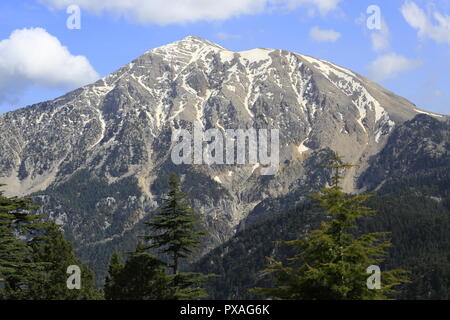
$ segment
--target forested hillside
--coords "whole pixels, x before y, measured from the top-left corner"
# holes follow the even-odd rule
[[[450,299],[450,224],[450,172],[447,167],[435,170],[426,175],[412,175],[386,184],[379,193],[368,201],[368,206],[377,211],[377,215],[365,219],[361,224],[360,232],[391,232],[390,238],[393,244],[382,270],[402,268],[410,271],[411,283],[404,285],[396,297],[400,299]],[[258,286],[267,286],[270,282],[259,273],[266,265],[268,257],[283,258],[292,254],[285,249],[276,245],[275,241],[295,239],[318,225],[324,217],[323,212],[311,201],[288,211],[280,213],[256,225],[250,229],[240,232],[231,240],[215,250],[198,262],[195,268],[204,272],[222,275],[210,283],[209,292],[214,299],[245,299],[258,298],[255,294],[249,292],[248,289]]]

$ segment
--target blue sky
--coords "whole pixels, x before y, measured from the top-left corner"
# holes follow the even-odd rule
[[[391,0],[387,1],[343,0],[230,0],[217,2],[206,0],[127,0],[94,1],[82,0],[2,0],[0,4],[0,113],[54,98],[112,72],[150,49],[193,35],[208,39],[234,51],[241,51],[259,47],[284,49],[331,61],[368,77],[426,110],[449,115],[450,107],[450,0],[429,1],[423,0]],[[72,14],[67,14],[67,7],[75,3],[81,11],[81,29],[69,29],[66,22]],[[366,12],[371,5],[379,8],[380,15],[375,11]]]

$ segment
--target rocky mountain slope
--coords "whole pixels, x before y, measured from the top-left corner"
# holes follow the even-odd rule
[[[421,114],[397,128],[389,138],[385,148],[379,153],[372,158],[369,162],[370,167],[360,176],[358,183],[361,188],[365,187],[372,191],[377,191],[387,182],[415,174],[425,175],[433,171],[449,166],[450,162],[450,118],[445,121],[440,121],[430,116]]]
[[[190,37],[150,51],[106,77],[57,99],[0,115],[0,183],[6,183],[9,195],[31,195],[39,198],[53,219],[63,224],[68,238],[75,242],[84,258],[97,265],[105,265],[113,248],[120,246],[130,247],[143,221],[154,212],[166,187],[167,176],[173,171],[181,175],[185,191],[189,194],[197,211],[201,213],[212,232],[209,248],[222,243],[233,235],[240,224],[252,211],[267,214],[263,201],[314,190],[327,183],[327,174],[320,166],[330,149],[346,156],[346,160],[360,165],[346,174],[345,189],[353,192],[365,185],[357,185],[357,179],[367,168],[371,157],[379,153],[396,127],[422,113],[414,105],[353,72],[328,62],[283,50],[257,49],[241,52],[232,52],[218,45],[196,37]],[[174,165],[171,159],[173,129],[190,128],[196,120],[206,129],[280,129],[280,168],[275,176],[262,176],[258,165]],[[440,121],[445,121],[445,116],[431,115]]]

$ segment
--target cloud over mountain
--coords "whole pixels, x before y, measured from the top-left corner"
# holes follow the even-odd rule
[[[418,36],[422,38],[429,38],[439,43],[445,43],[450,44],[450,16],[443,14],[437,10],[433,10],[428,14],[414,2],[410,1],[406,1],[402,6],[401,11],[407,23],[412,27],[418,31]]]
[[[23,90],[30,86],[36,86],[48,88],[75,88],[94,81],[100,77],[91,65],[86,57],[72,55],[66,47],[62,45],[60,41],[45,30],[41,28],[33,28],[31,29],[22,29],[13,31],[9,38],[0,41],[0,101],[14,101]]]
[[[381,29],[377,30],[371,32],[371,37],[372,47],[374,51],[378,52],[389,49],[390,47],[390,31],[388,26],[385,20],[381,18]]]
[[[320,42],[336,42],[341,36],[342,35],[338,32],[330,29],[331,30],[326,29],[328,30],[320,29],[320,28],[316,26],[311,29],[309,33],[310,37],[315,41]]]
[[[420,66],[421,62],[417,60],[404,57],[395,53],[391,53],[379,57],[368,66],[369,74],[372,79],[376,81],[382,81],[393,78],[397,76],[401,73],[409,71],[414,69]]]
[[[64,9],[71,5],[78,5],[82,9],[97,14],[105,12],[125,18],[132,21],[144,24],[149,23],[154,23],[163,25],[168,24],[193,22],[204,20],[208,21],[219,20],[223,20],[245,14],[255,14],[270,10],[281,8],[291,10],[303,6],[309,6],[323,15],[335,9],[342,0],[229,0],[225,1],[193,0],[170,0],[170,8],[167,1],[163,0],[130,0],[126,1],[118,0],[103,1],[81,0],[40,0],[40,2],[56,9]]]

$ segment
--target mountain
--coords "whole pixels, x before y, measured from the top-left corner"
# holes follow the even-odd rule
[[[353,72],[326,61],[282,50],[258,49],[241,52],[232,52],[218,45],[196,37],[188,37],[182,40],[150,51],[108,76],[56,99],[0,115],[0,183],[7,184],[7,194],[36,197],[53,219],[63,225],[67,238],[75,243],[80,255],[98,271],[103,270],[113,249],[131,250],[136,238],[142,231],[142,222],[155,212],[166,189],[167,177],[173,171],[182,177],[183,187],[193,201],[194,208],[203,215],[212,235],[204,252],[230,239],[236,232],[270,215],[278,200],[298,201],[304,195],[325,185],[330,174],[321,166],[333,150],[345,156],[345,160],[359,165],[347,172],[344,182],[346,191],[354,192],[384,181],[387,169],[371,168],[371,161],[382,152],[396,128],[420,114],[444,124],[448,117],[420,110],[413,104]],[[171,159],[172,135],[175,129],[191,129],[195,120],[205,129],[280,129],[280,166],[275,176],[261,176],[261,167],[253,164],[235,165],[175,165]],[[430,148],[443,148],[431,140]],[[412,157],[413,148],[403,153]]]

